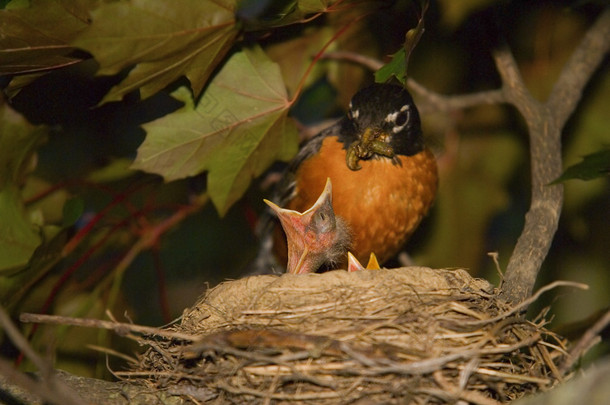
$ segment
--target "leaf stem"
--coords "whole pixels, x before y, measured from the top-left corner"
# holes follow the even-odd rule
[[[368,12],[350,21],[346,24],[334,34],[318,52],[314,57],[304,74],[299,83],[296,89],[295,93],[289,103],[291,105],[297,100],[299,96],[302,91],[307,78],[311,72],[316,63],[320,60],[328,47],[334,42],[350,28],[354,23],[358,22],[366,17],[372,13]]]

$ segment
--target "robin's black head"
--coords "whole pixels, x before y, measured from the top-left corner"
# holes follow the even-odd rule
[[[365,159],[376,156],[392,157],[396,155],[413,155],[421,151],[424,147],[419,114],[411,96],[403,87],[389,84],[374,84],[361,90],[353,96],[346,117],[342,123],[342,140],[348,148],[356,142],[361,149],[357,153],[359,159]]]

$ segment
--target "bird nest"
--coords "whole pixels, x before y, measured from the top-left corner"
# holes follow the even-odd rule
[[[184,311],[181,324],[170,327],[173,338],[141,341],[149,346],[133,375],[144,376],[159,389],[180,395],[194,402],[242,403],[391,403],[436,404],[455,403],[492,404],[508,402],[527,393],[547,389],[563,378],[557,366],[566,355],[564,340],[544,328],[545,320],[528,321],[521,316],[522,308],[511,307],[498,298],[493,287],[484,280],[474,279],[462,270],[436,270],[418,267],[357,272],[333,271],[322,274],[259,276],[226,282],[208,291],[194,307]]]

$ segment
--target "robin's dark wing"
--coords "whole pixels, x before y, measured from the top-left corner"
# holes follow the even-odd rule
[[[281,207],[285,206],[287,202],[294,198],[296,181],[295,177],[299,167],[306,160],[319,152],[323,141],[326,137],[333,136],[338,137],[341,132],[344,132],[343,128],[347,120],[344,118],[339,120],[329,127],[307,140],[301,145],[297,154],[290,162],[283,174],[281,179],[276,185],[272,197],[272,201]],[[268,209],[267,214],[272,213]]]

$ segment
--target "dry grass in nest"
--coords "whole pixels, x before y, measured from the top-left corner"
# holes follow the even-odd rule
[[[306,275],[258,276],[224,283],[211,290],[192,308],[185,311],[181,324],[171,327],[180,338],[141,341],[149,346],[136,371],[124,375],[143,377],[160,389],[182,394],[194,402],[273,403],[297,402],[321,404],[348,403],[394,403],[435,404],[456,403],[491,404],[507,402],[530,392],[547,389],[563,378],[557,366],[565,355],[564,341],[544,328],[544,320],[528,321],[521,317],[518,308],[511,308],[496,297],[493,287],[483,280],[473,279],[463,270],[440,270],[413,267],[398,269],[349,273],[342,271]]]

